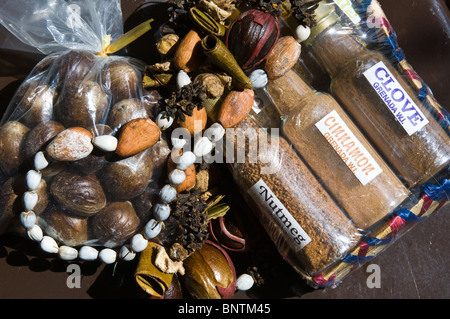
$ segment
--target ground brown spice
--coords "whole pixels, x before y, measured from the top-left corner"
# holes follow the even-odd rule
[[[259,207],[256,213],[262,224],[282,255],[297,271],[310,275],[315,274],[345,255],[348,250],[355,246],[360,236],[356,228],[309,170],[284,138],[279,137],[279,148],[266,147],[259,151],[258,161],[254,162],[246,156],[244,163],[235,162],[231,165],[234,178],[251,207]],[[295,249],[285,230],[276,220],[270,209],[265,209],[256,203],[248,193],[249,189],[262,179],[311,239],[312,241],[299,251]],[[257,144],[261,140],[270,140],[267,131],[261,130],[249,116],[238,125],[234,138],[234,153],[240,148],[244,148],[249,155],[249,146]],[[273,174],[266,174],[264,168],[272,165],[277,168]],[[254,134],[245,134],[249,129],[254,129]]]

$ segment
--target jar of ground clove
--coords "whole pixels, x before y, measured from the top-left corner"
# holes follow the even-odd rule
[[[331,4],[322,1],[316,11],[317,24],[311,30],[311,34],[306,43],[311,49],[318,60],[331,76],[331,91],[344,108],[361,128],[369,139],[408,187],[417,187],[434,176],[449,164],[450,156],[450,138],[423,103],[421,103],[409,86],[399,73],[380,52],[368,50],[352,34],[352,30],[341,26],[339,17]]]
[[[250,206],[255,208],[255,213],[283,257],[301,274],[313,275],[342,258],[359,240],[360,234],[354,225],[319,182],[285,139],[277,134],[268,134],[267,129],[260,128],[252,118],[248,117],[232,129],[228,129],[226,134],[226,160],[230,165],[234,179]],[[241,157],[240,152],[246,153]]]

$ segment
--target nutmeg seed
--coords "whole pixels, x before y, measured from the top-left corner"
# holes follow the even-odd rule
[[[60,161],[75,161],[87,157],[91,153],[93,149],[92,138],[92,134],[87,130],[81,127],[73,127],[63,131],[56,136],[49,144],[46,149],[48,155],[55,160]]]

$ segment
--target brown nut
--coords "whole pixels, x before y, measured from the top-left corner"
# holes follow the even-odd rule
[[[95,175],[90,175],[86,176],[67,171],[63,171],[54,177],[50,186],[50,192],[57,203],[69,209],[75,213],[82,216],[90,216],[94,215],[102,209],[106,204],[106,197],[99,181]]]
[[[23,208],[21,200],[21,196],[27,189],[25,180],[25,176],[19,175],[10,178],[0,186],[0,234],[4,233],[7,228],[12,220],[19,215]]]
[[[181,121],[181,120],[178,122],[179,126],[187,129],[192,136],[193,136],[198,133],[199,133],[205,129],[207,124],[208,116],[207,112],[205,108],[203,108],[199,110],[198,107],[195,107],[191,116],[189,116],[185,115],[185,121]]]
[[[75,246],[81,245],[85,243],[89,240],[88,223],[88,218],[71,213],[71,212],[60,207],[53,206],[44,212],[38,220],[38,224],[46,234],[58,241],[62,242],[64,245]]]
[[[19,167],[22,163],[24,159],[21,151],[23,148],[22,146],[25,139],[26,135],[29,131],[28,127],[21,123],[16,121],[11,121],[4,124],[0,129],[0,174],[6,176],[10,176],[15,173],[16,173]]]
[[[127,62],[122,60],[114,60],[103,67],[101,74],[101,78],[100,82],[105,91],[110,93],[113,103],[117,103],[119,101],[132,98],[137,96],[139,85],[139,79],[140,77],[135,69]]]
[[[66,128],[60,123],[55,121],[46,121],[41,123],[34,127],[26,137],[23,144],[23,153],[26,160],[32,160],[37,152],[41,150],[44,150],[48,143],[50,141]]]
[[[96,55],[88,52],[77,50],[72,50],[60,56],[57,62],[56,61],[59,82],[58,87],[65,85],[76,83],[86,80],[89,74],[94,67],[96,60]]]
[[[123,200],[130,199],[141,194],[149,184],[153,174],[154,158],[150,149],[147,150],[127,158],[107,164],[102,171],[100,175],[101,182],[108,194],[113,198],[119,200]]]
[[[55,106],[55,112],[62,123],[67,127],[81,126],[85,128],[94,126],[97,123],[101,121],[106,112],[108,105],[108,99],[106,93],[104,92],[99,84],[93,81],[87,81],[80,83],[76,83],[65,88],[60,96]]]
[[[122,127],[123,125],[132,120],[138,118],[149,118],[146,108],[144,104],[141,100],[135,98],[123,100],[115,104],[111,109],[108,116],[108,124],[112,129],[116,131]]]
[[[265,62],[265,70],[269,79],[272,80],[278,78],[282,76],[294,66],[298,60],[300,56],[301,50],[301,45],[296,41],[294,37],[290,36],[286,36],[279,39],[273,48],[268,55]]]
[[[57,95],[55,89],[54,89],[48,85],[38,85],[36,83],[30,85],[23,96],[16,109],[15,112],[19,112],[21,115],[20,121],[26,125],[30,127],[42,122],[47,121],[51,119],[53,115],[53,109],[54,103]]]
[[[161,133],[157,124],[148,118],[138,118],[130,121],[123,125],[121,129],[116,150],[115,149],[116,154],[122,157],[126,157],[135,155],[149,148],[154,145],[160,140]]]
[[[122,244],[132,236],[135,234],[140,224],[140,220],[137,215],[131,203],[127,201],[125,202],[113,202],[104,207],[101,211],[90,220],[94,237],[98,239],[105,247],[114,247]]]

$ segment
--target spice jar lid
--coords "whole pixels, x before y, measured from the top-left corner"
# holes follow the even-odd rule
[[[340,20],[339,16],[336,14],[334,5],[325,1],[321,1],[316,9],[314,13],[315,13],[316,25],[311,28],[311,33],[308,39],[303,43],[306,45],[311,45],[315,37]]]

